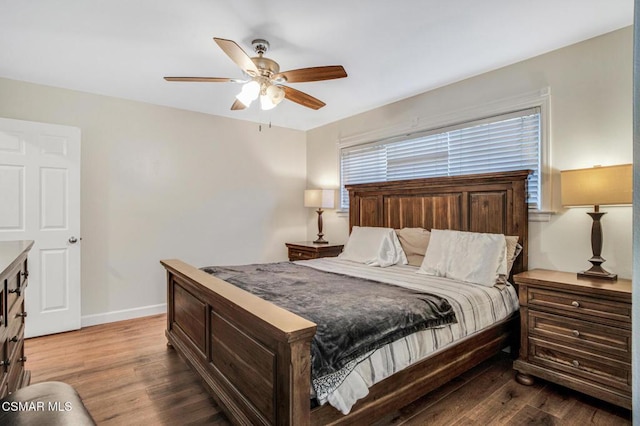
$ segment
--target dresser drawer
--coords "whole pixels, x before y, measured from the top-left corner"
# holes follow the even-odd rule
[[[0,367],[0,378],[6,378],[6,375],[9,369],[8,367],[9,355],[7,351],[7,344],[6,342],[2,342],[1,344],[0,342],[0,364],[2,364]]]
[[[605,356],[610,356],[625,362],[631,362],[631,330],[617,328],[578,319],[570,318],[533,310],[528,310],[529,335],[543,339],[549,339],[568,346],[579,348],[586,351]]]
[[[563,315],[568,315],[579,318],[591,318],[594,320],[603,320],[603,322],[630,329],[631,327],[631,304],[595,298],[578,294],[529,287],[527,295],[528,306],[532,309],[539,308],[545,308],[554,310]]]
[[[7,318],[9,329],[16,329],[20,327],[24,326],[26,314],[24,304],[24,298],[20,296],[15,302],[8,312]],[[12,335],[7,337],[12,337]]]
[[[27,282],[26,279],[27,275],[26,268],[26,263],[21,263],[8,274],[7,279],[7,284],[6,289],[7,293],[5,296],[7,310],[10,311],[23,292]]]
[[[5,327],[8,323],[6,317],[7,313],[6,306],[6,294],[4,290],[4,282],[0,280],[0,334],[3,327]]]
[[[21,345],[24,339],[24,324],[20,321],[14,321],[14,324],[10,326],[9,332],[7,335],[6,348],[7,358],[11,359],[15,358],[15,354],[18,349]]]
[[[11,360],[11,364],[9,373],[8,378],[8,389],[9,393],[15,392],[19,388],[23,385],[24,357],[24,348],[23,341],[20,341],[10,360]]]
[[[608,388],[615,389],[623,393],[631,395],[631,364],[600,356],[571,347],[529,337],[529,362],[541,366],[553,371],[566,374],[572,377],[579,378],[591,383],[598,383]]]

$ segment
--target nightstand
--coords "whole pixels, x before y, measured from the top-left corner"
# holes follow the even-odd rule
[[[286,243],[288,250],[288,256],[290,261],[305,260],[326,257],[333,257],[337,256],[341,253],[344,246],[343,245],[329,244],[316,244],[310,241],[306,241],[304,242]]]
[[[592,396],[629,409],[632,405],[631,392],[631,281],[623,279],[613,281],[579,278],[573,273],[544,270],[533,270],[514,275],[514,281],[519,287],[521,326],[520,358],[514,362],[514,369],[518,371],[516,378],[519,383],[529,385],[533,383],[533,376],[568,387]]]

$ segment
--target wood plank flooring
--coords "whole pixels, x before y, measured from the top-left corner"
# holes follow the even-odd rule
[[[163,314],[149,317],[89,327],[76,331],[29,339],[24,343],[28,360],[25,367],[32,371],[32,383],[53,380],[63,381],[73,385],[82,397],[87,408],[99,425],[229,425],[228,421],[199,380],[172,349],[167,347],[164,335],[167,320]],[[539,382],[529,388],[515,382],[509,356],[498,356],[473,369],[404,408],[379,420],[375,425],[588,425],[631,425],[631,415],[629,411],[549,383]]]

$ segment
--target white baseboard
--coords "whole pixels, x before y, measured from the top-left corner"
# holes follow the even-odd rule
[[[89,315],[83,316],[81,318],[81,327],[85,327],[90,326],[114,322],[164,313],[166,313],[167,306],[165,302],[164,304],[153,305],[136,308]]]

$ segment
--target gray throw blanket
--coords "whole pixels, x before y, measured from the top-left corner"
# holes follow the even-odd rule
[[[336,372],[352,360],[393,341],[419,330],[457,322],[453,311],[447,300],[439,296],[360,278],[322,271],[288,262],[277,263],[201,268],[211,274],[317,324],[317,332],[311,344],[312,379]]]

